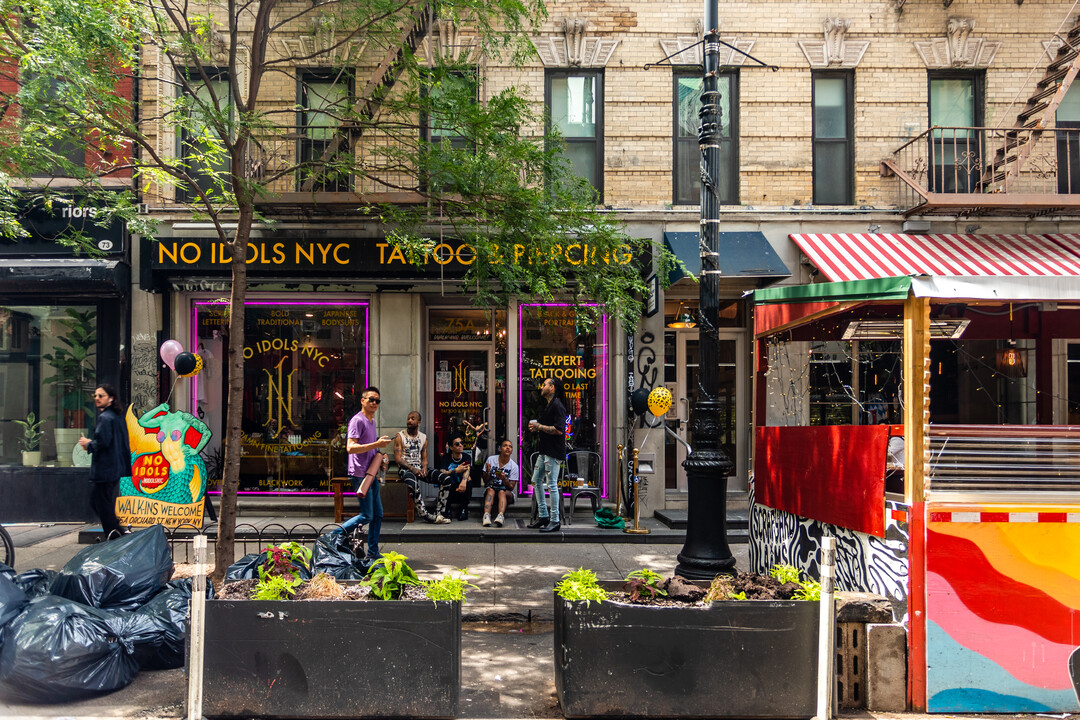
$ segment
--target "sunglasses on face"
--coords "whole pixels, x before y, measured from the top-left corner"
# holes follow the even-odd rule
[[[452,443],[452,446],[462,446],[463,444],[463,443],[459,441],[456,441]]]
[[[367,400],[365,401],[376,404],[380,404],[382,399],[378,398],[374,398],[370,397],[365,399]]]

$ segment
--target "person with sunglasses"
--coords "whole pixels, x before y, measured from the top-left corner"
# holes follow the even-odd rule
[[[373,562],[380,557],[379,544],[383,511],[377,476],[387,463],[388,457],[378,451],[393,442],[389,436],[379,435],[375,421],[375,414],[381,402],[379,389],[370,385],[361,393],[361,410],[352,417],[348,425],[347,434],[348,472],[352,487],[357,496],[360,512],[342,524],[341,531],[347,533],[362,525],[367,525],[367,561]]]
[[[471,457],[464,450],[464,436],[456,433],[451,436],[447,452],[441,457],[437,468],[429,474],[429,482],[440,486],[435,522],[440,523],[449,522],[448,506],[456,500],[462,507],[457,519],[462,520],[467,519],[468,489],[471,466]]]

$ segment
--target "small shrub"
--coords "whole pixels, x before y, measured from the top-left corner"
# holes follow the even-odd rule
[[[278,600],[291,599],[295,592],[296,586],[300,584],[299,578],[291,578],[281,575],[266,575],[257,583],[250,599],[255,600]]]
[[[658,586],[664,581],[662,576],[646,567],[628,574],[625,579],[623,589],[628,593],[630,602],[638,602],[642,600],[651,601],[658,595],[667,595],[666,591]]]
[[[310,570],[312,557],[312,551],[306,547],[295,542],[290,541],[265,548],[266,560],[258,568],[258,573],[261,581],[274,576],[290,576],[295,580],[300,581],[299,572],[297,566]]]
[[[580,568],[563,576],[559,583],[554,587],[554,592],[564,599],[571,601],[579,601],[583,600],[589,603],[594,600],[600,603],[609,596],[599,585],[596,574],[592,571]]]
[[[777,564],[770,569],[768,574],[772,577],[775,578],[782,584],[789,582],[801,583],[801,573],[799,569],[793,566],[784,564]]]
[[[735,600],[746,600],[748,599],[744,591],[734,592],[730,594],[728,599]]]
[[[381,600],[391,600],[400,598],[403,588],[407,585],[422,585],[423,583],[406,563],[407,556],[390,550],[377,560],[370,569],[363,583],[371,588],[371,594]]]
[[[721,574],[715,577],[709,587],[703,600],[706,604],[717,601],[732,599],[733,589],[733,579],[731,575]]]
[[[819,582],[814,580],[800,582],[801,587],[792,598],[798,600],[821,601],[821,586]]]
[[[471,576],[466,569],[459,569],[453,572],[448,573],[439,579],[424,582],[424,589],[426,597],[434,602],[443,601],[464,601],[468,588],[477,588],[466,580]]]

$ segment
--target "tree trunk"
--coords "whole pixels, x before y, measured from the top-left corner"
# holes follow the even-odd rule
[[[249,202],[240,206],[235,238],[230,242],[232,282],[229,313],[227,414],[224,447],[224,465],[215,556],[215,567],[211,580],[220,587],[227,569],[234,560],[234,550],[237,503],[242,444],[241,434],[243,410],[244,376],[244,360],[243,353],[245,333],[246,263],[247,250],[253,218],[253,208]]]

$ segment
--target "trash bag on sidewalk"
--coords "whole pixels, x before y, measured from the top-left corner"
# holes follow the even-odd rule
[[[619,529],[624,528],[624,518],[618,517],[608,508],[600,507],[594,514],[594,519],[597,525],[602,528]]]
[[[130,643],[120,633],[120,624],[107,612],[55,596],[34,599],[24,612],[12,621],[4,631],[4,643],[0,651],[0,696],[16,701],[57,703],[74,701],[123,688],[131,682],[138,670]]]
[[[20,613],[31,600],[26,593],[8,577],[0,575],[0,643],[3,639],[2,629]]]
[[[141,670],[173,669],[183,667],[184,663],[189,604],[192,594],[192,582],[190,577],[169,581],[164,589],[143,606],[134,612],[119,613],[123,626],[122,635],[133,644],[133,656]],[[213,597],[212,585],[207,583],[206,595],[208,599]]]
[[[14,579],[17,574],[14,569],[7,565],[0,562],[0,577],[5,577],[10,580],[14,581]]]
[[[357,558],[353,551],[351,541],[344,533],[329,533],[319,536],[314,544],[313,559],[313,573],[323,572],[339,580],[357,580],[362,579],[366,576],[367,570],[362,558]]]
[[[172,574],[173,562],[163,526],[155,525],[147,529],[126,535],[114,540],[86,547],[78,552],[62,569],[50,586],[50,593],[97,608],[132,610],[144,604],[164,586]]]
[[[15,584],[27,594],[31,598],[49,594],[52,581],[58,575],[57,571],[42,569],[32,569],[19,574],[14,579]]]

